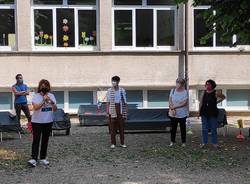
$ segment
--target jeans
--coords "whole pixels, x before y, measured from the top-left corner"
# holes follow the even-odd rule
[[[218,144],[217,135],[217,128],[218,126],[217,117],[209,117],[203,116],[201,117],[202,123],[202,140],[203,144],[208,144],[208,129],[211,129],[212,143],[213,144]]]
[[[171,142],[175,143],[176,134],[178,123],[180,124],[181,135],[182,143],[186,143],[186,117],[184,118],[175,118],[171,117],[170,120],[171,118]]]
[[[24,103],[25,104],[21,104],[15,103],[15,107],[17,119],[20,126],[21,126],[20,121],[21,114],[21,110],[23,111],[25,115],[28,120],[28,122],[31,122],[31,117],[30,112],[28,106],[28,104]]]
[[[32,123],[33,135],[32,152],[32,159],[37,160],[38,160],[38,156],[39,150],[40,141],[41,137],[42,137],[40,153],[40,159],[46,159],[47,154],[47,150],[49,138],[50,135],[52,130],[52,123],[43,123],[45,124],[37,123]]]

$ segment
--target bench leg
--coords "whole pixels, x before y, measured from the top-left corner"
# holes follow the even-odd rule
[[[2,132],[0,132],[0,140],[2,143]]]

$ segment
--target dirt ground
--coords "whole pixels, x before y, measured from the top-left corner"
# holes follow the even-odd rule
[[[131,133],[125,135],[126,141],[128,148],[125,149],[118,147],[112,151],[109,147],[109,135],[106,127],[80,127],[78,119],[72,119],[72,134],[66,137],[63,132],[56,132],[54,137],[50,139],[48,154],[48,159],[51,163],[49,167],[39,166],[35,168],[27,168],[27,161],[30,157],[31,147],[31,140],[28,134],[24,135],[20,141],[17,134],[4,134],[4,140],[0,145],[0,184],[93,184],[163,184],[167,183],[192,184],[200,183],[205,184],[250,184],[250,140],[246,140],[242,142],[237,141],[235,137],[238,134],[239,130],[230,125],[228,135],[223,138],[221,129],[219,132],[219,139],[221,148],[217,150],[211,147],[204,149],[199,149],[200,139],[200,124],[196,121],[193,130],[194,134],[187,137],[188,145],[184,148],[177,144],[174,148],[169,148],[170,137],[170,133]],[[247,138],[248,130],[245,128],[244,133]],[[231,123],[235,122],[235,118],[231,118]],[[180,141],[180,136],[178,135],[176,140]]]

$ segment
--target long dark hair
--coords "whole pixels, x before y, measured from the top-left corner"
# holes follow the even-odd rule
[[[44,85],[48,88],[48,91],[51,91],[51,86],[49,81],[45,79],[41,79],[43,80],[40,80],[37,90],[37,93],[40,93],[41,91],[41,86]]]

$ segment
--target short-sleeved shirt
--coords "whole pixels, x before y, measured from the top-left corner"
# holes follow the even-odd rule
[[[52,105],[50,104],[45,104],[38,110],[33,112],[32,119],[32,123],[49,123],[53,122],[54,115],[52,109]],[[43,99],[43,97],[40,93],[36,93],[33,98],[31,103],[38,104],[42,103]],[[48,95],[52,101],[56,104],[56,100],[54,95],[52,93],[48,93]]]
[[[174,106],[177,106],[182,102],[188,99],[188,94],[186,90],[180,92],[175,89],[172,89],[170,93],[170,97],[172,98],[172,102]],[[176,113],[175,117],[178,118],[183,118],[188,116],[188,107],[186,106],[184,107],[178,108],[176,109]]]
[[[27,99],[26,95],[15,95],[15,103],[18,104],[25,104],[27,103]],[[16,91],[20,92],[23,91],[28,91],[29,88],[28,87],[26,84],[16,84],[12,86],[12,87],[16,89]]]
[[[116,90],[115,93],[115,103],[121,103],[121,95],[123,95],[124,101],[126,104],[127,102],[126,96],[126,92],[123,88],[119,88],[119,90]],[[111,102],[111,98],[110,95],[111,97],[111,92],[112,88],[109,88],[107,94],[107,102]]]

